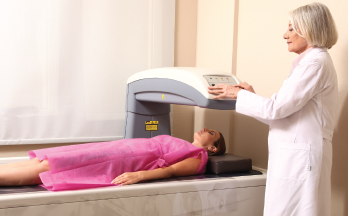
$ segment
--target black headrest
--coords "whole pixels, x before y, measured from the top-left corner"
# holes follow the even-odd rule
[[[241,156],[233,155],[234,154],[225,153],[224,155],[214,156],[209,156],[206,168],[206,173],[213,173],[217,174],[234,173],[247,172],[251,170],[252,168],[252,161],[250,158],[246,158]]]

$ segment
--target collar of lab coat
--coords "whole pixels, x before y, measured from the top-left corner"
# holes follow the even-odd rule
[[[296,68],[297,67],[302,64],[306,62],[307,60],[312,58],[314,56],[321,52],[327,52],[327,48],[323,47],[316,47],[312,49],[307,53],[304,53],[305,55],[301,57],[301,58],[297,65],[293,65],[293,69],[292,67],[291,72],[289,76],[288,75],[288,79],[292,74],[292,73]],[[297,58],[299,58],[298,56]]]
[[[310,48],[306,50],[306,51],[302,53],[292,61],[292,67],[290,73],[290,75],[299,63],[306,55],[307,54],[312,50],[314,49],[314,47],[310,47]]]
[[[300,65],[305,62],[309,59],[310,59],[314,56],[321,52],[327,52],[327,48],[323,47],[316,47],[312,49],[312,50],[305,54],[305,55],[299,62],[296,66],[296,68],[299,64]]]

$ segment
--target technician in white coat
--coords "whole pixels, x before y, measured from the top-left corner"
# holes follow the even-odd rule
[[[325,5],[318,3],[312,3],[290,12],[290,20],[288,29],[284,36],[288,44],[288,51],[300,54],[293,62],[291,72],[278,93],[273,95],[270,99],[256,95],[251,85],[244,83],[234,86],[230,86],[223,84],[209,88],[209,93],[216,94],[215,98],[229,97],[237,99],[235,111],[255,118],[269,125],[269,157],[264,212],[264,216],[312,216],[321,215],[330,216],[331,191],[332,141],[338,96],[337,78],[333,63],[327,50],[331,48],[337,41],[338,37],[334,21],[329,10]]]

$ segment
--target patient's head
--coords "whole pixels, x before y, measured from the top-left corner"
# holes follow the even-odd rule
[[[206,149],[209,155],[221,155],[225,153],[226,149],[225,141],[223,135],[219,132],[215,130],[204,128],[203,130],[199,131],[194,134],[194,141],[192,144],[198,147],[200,147]]]

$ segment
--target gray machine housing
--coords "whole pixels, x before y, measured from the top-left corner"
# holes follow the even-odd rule
[[[142,79],[132,82],[127,85],[126,101],[126,113],[125,124],[124,139],[137,138],[150,138],[159,135],[171,135],[170,112],[170,104],[198,106],[204,108],[224,110],[234,110],[235,106],[236,100],[215,100],[207,98],[194,88],[182,82],[170,79],[156,78],[148,78],[146,79]],[[145,121],[158,121],[158,131],[145,131]]]

